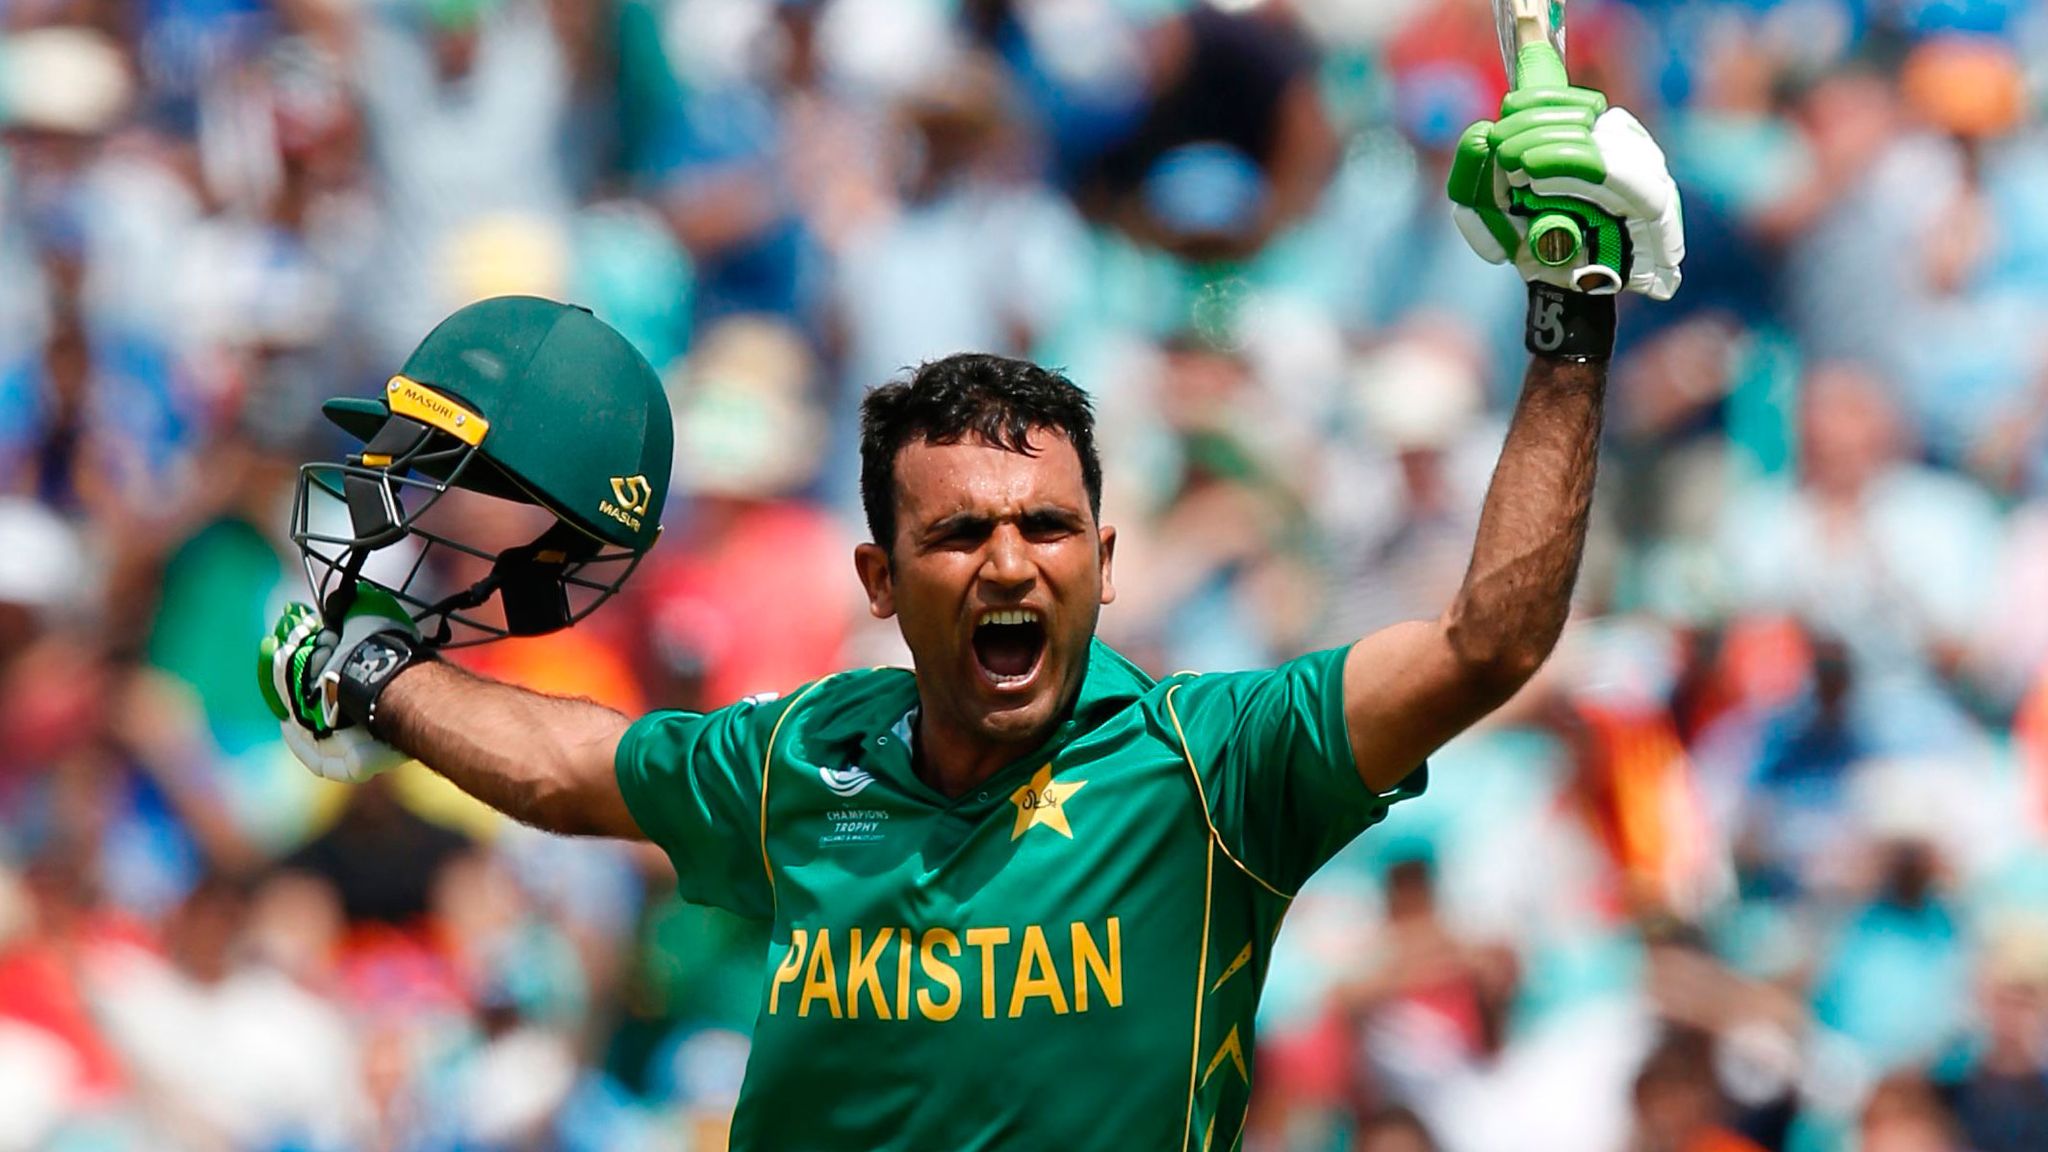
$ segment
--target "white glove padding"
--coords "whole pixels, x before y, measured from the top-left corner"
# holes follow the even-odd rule
[[[360,783],[406,762],[405,755],[375,739],[361,728],[353,726],[337,730],[326,736],[317,736],[294,721],[281,721],[280,726],[283,740],[300,762],[317,776],[327,780],[345,783]]]
[[[1644,126],[1626,109],[1610,108],[1595,120],[1592,137],[1608,172],[1605,182],[1597,183],[1566,177],[1530,179],[1524,172],[1510,172],[1509,181],[1524,184],[1538,195],[1568,197],[1592,202],[1622,221],[1629,232],[1632,255],[1625,288],[1659,301],[1671,299],[1679,286],[1685,249],[1680,198],[1663,152]]]

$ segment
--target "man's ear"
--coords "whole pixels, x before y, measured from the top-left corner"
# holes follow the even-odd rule
[[[856,569],[868,599],[871,615],[878,619],[888,619],[895,614],[893,583],[888,552],[877,544],[866,542],[857,545],[854,555]]]
[[[1116,533],[1115,527],[1105,525],[1100,530],[1099,562],[1100,566],[1101,589],[1100,604],[1105,605],[1112,603],[1116,595],[1112,578],[1112,564]]]

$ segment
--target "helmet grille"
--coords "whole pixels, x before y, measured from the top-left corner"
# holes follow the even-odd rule
[[[426,636],[443,646],[459,647],[512,636],[539,635],[576,623],[611,597],[637,567],[640,553],[613,547],[559,516],[530,543],[491,551],[421,523],[473,466],[490,464],[473,446],[407,418],[394,416],[360,452],[342,463],[316,462],[301,466],[290,531],[317,601],[330,620],[343,614],[359,579],[386,590],[402,603]],[[473,571],[478,560],[489,566],[483,576],[464,585],[448,577],[464,557]],[[417,545],[407,562],[406,550],[389,551],[409,542]]]

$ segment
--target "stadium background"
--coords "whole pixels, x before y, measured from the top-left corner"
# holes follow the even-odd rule
[[[1122,594],[1102,630],[1155,670],[1257,666],[1439,608],[1456,585],[1518,373],[1521,286],[1464,249],[1440,196],[1448,146],[1502,88],[1484,0],[4,0],[0,24],[0,1149],[721,1148],[757,990],[760,929],[675,902],[658,854],[507,827],[417,770],[349,791],[321,785],[290,762],[251,683],[253,641],[303,581],[282,533],[294,464],[343,450],[316,401],[375,389],[437,317],[479,295],[526,290],[584,302],[631,335],[671,382],[681,466],[662,545],[623,598],[571,634],[474,650],[484,671],[628,709],[712,705],[902,653],[857,600],[853,412],[860,390],[931,354],[989,348],[1063,364],[1099,401]],[[1654,127],[1685,193],[1692,253],[1675,303],[1625,308],[1595,527],[1574,626],[1537,685],[1437,758],[1432,789],[1328,867],[1292,911],[1266,997],[1248,1150],[2004,1152],[2048,1148],[2048,501],[2047,11],[2018,0],[1581,0],[1572,6],[1571,64]]]

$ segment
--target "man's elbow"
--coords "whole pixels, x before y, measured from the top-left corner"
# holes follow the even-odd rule
[[[1489,710],[1507,701],[1533,678],[1555,649],[1557,633],[1525,629],[1504,628],[1474,621],[1455,610],[1445,622],[1445,634],[1457,665],[1459,676],[1476,699],[1484,700]]]
[[[592,742],[561,743],[545,760],[546,768],[535,778],[529,798],[530,824],[561,835],[639,838],[639,831],[627,811],[613,772],[611,750],[616,741],[600,744]]]

